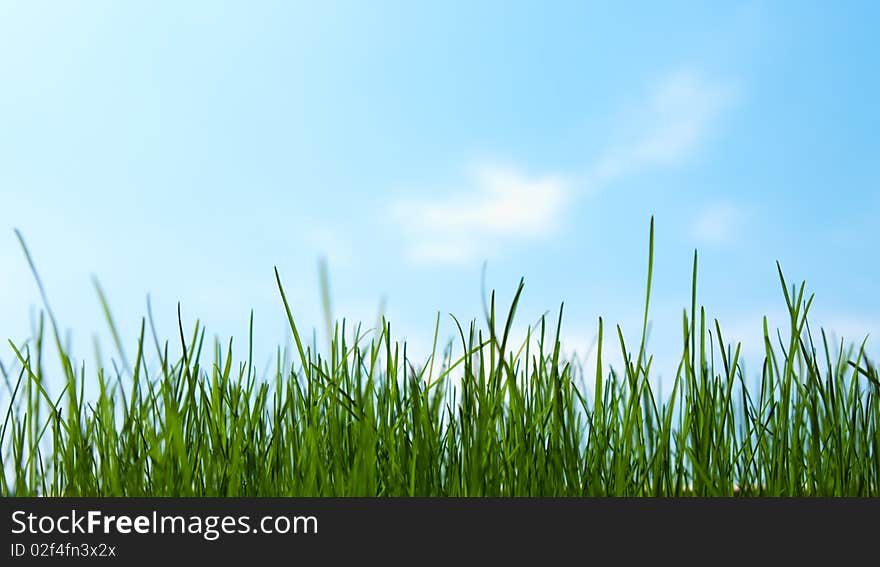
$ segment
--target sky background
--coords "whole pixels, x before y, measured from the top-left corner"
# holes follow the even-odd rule
[[[277,264],[301,327],[321,325],[317,258],[328,258],[334,314],[373,323],[383,297],[395,331],[423,351],[430,345],[436,313],[442,313],[441,338],[453,336],[448,312],[465,319],[480,316],[480,268],[505,305],[522,276],[527,284],[519,313],[520,329],[564,300],[566,348],[589,351],[600,314],[635,342],[643,310],[649,219],[657,219],[651,344],[661,376],[675,371],[683,308],[689,304],[692,252],[700,249],[699,299],[758,368],[762,314],[781,327],[787,320],[775,260],[793,283],[805,278],[816,296],[813,321],[856,341],[880,328],[876,223],[880,216],[880,75],[877,71],[877,3],[748,2],[738,3],[437,2],[233,3],[205,2],[0,2],[0,335],[19,343],[28,338],[39,296],[12,229],[23,231],[59,319],[81,356],[90,355],[95,332],[110,350],[91,276],[99,277],[132,352],[149,293],[161,335],[175,337],[178,300],[188,328],[198,316],[212,333],[246,344],[248,312],[254,308],[258,350],[265,357],[288,336],[272,270]]]

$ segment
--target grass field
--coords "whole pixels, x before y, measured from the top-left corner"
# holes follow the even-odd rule
[[[824,332],[811,330],[806,320],[812,299],[802,284],[790,287],[779,270],[781,290],[790,315],[790,328],[778,333],[765,324],[765,352],[758,388],[747,388],[739,345],[726,345],[719,321],[708,321],[696,298],[697,259],[694,255],[692,303],[681,319],[682,352],[672,391],[661,398],[651,387],[652,359],[646,347],[653,262],[652,220],[644,321],[639,344],[625,344],[621,330],[598,325],[598,361],[590,369],[560,355],[560,327],[538,323],[521,343],[511,333],[522,282],[511,305],[497,306],[492,294],[480,324],[455,321],[459,336],[444,346],[434,332],[433,353],[425,360],[412,360],[405,345],[395,341],[388,320],[370,328],[338,322],[327,353],[303,342],[277,269],[279,308],[285,308],[296,347],[291,361],[280,346],[273,374],[260,377],[253,364],[253,326],[245,358],[231,344],[205,344],[205,329],[198,324],[167,340],[156,336],[150,317],[142,320],[134,359],[115,368],[87,369],[66,351],[48,302],[34,339],[21,345],[8,342],[16,363],[3,368],[0,491],[3,495],[320,496],[684,496],[875,495],[880,493],[880,376],[865,356],[864,345],[830,344]],[[66,376],[50,380],[44,369],[46,356],[57,356]],[[625,363],[608,372],[602,355],[617,348]],[[122,354],[122,342],[101,294],[114,339]],[[84,384],[97,383],[98,395],[86,400]],[[47,392],[47,383],[67,383],[61,391]]]

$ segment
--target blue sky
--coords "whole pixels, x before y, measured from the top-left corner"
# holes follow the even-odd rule
[[[328,257],[335,314],[373,322],[383,297],[396,329],[420,349],[428,345],[437,311],[444,313],[443,333],[451,337],[448,311],[465,318],[480,315],[480,268],[485,259],[489,284],[507,302],[521,276],[526,280],[521,326],[565,300],[568,347],[588,350],[600,314],[635,339],[643,304],[648,226],[652,213],[657,223],[652,345],[665,376],[673,372],[682,309],[688,302],[693,248],[701,250],[700,301],[752,355],[760,351],[761,314],[780,326],[786,322],[774,261],[817,294],[814,321],[857,341],[880,327],[876,225],[880,212],[880,116],[876,4],[784,2],[719,3],[453,2],[228,3],[3,2],[0,11],[0,334],[25,341],[38,295],[12,231],[19,227],[28,241],[60,320],[82,356],[91,352],[91,334],[106,338],[90,275],[100,278],[131,347],[150,293],[161,333],[174,337],[178,300],[188,324],[197,316],[216,334],[246,339],[248,312],[255,309],[258,343],[268,352],[287,335],[271,269],[278,265],[303,326],[320,322],[317,258]]]

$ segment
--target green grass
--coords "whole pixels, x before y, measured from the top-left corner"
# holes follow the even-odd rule
[[[757,387],[747,388],[739,345],[725,344],[719,321],[709,321],[696,299],[697,258],[694,254],[692,302],[681,318],[682,352],[671,393],[661,398],[651,387],[651,362],[646,343],[653,262],[653,223],[652,219],[644,320],[639,344],[627,345],[620,328],[609,330],[598,320],[598,362],[590,369],[560,355],[561,312],[553,329],[542,319],[522,342],[513,343],[511,330],[523,283],[506,309],[497,307],[493,292],[482,324],[454,321],[459,335],[443,348],[435,326],[433,352],[427,360],[413,360],[384,319],[372,329],[335,322],[327,353],[303,342],[277,269],[276,276],[281,308],[286,311],[296,348],[290,361],[279,346],[274,372],[260,377],[253,363],[253,317],[246,359],[237,363],[232,343],[205,345],[205,330],[199,323],[166,342],[157,337],[150,317],[142,319],[133,360],[128,360],[102,291],[97,287],[122,367],[88,369],[67,351],[35,270],[48,318],[41,317],[33,339],[22,345],[9,344],[15,363],[3,368],[0,494],[7,495],[242,496],[587,496],[874,495],[880,493],[880,406],[878,373],[865,357],[864,347],[830,344],[824,332],[814,335],[806,321],[812,299],[802,285],[790,287],[778,271],[791,327],[778,335],[765,324],[765,354]],[[602,355],[609,349],[620,349],[624,366],[606,372]],[[46,377],[44,357],[58,356],[63,377]],[[96,384],[97,393],[86,400],[85,382]],[[67,386],[50,394],[45,386],[50,383]],[[330,325],[328,294],[323,297]]]

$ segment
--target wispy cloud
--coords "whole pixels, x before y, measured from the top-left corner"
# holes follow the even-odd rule
[[[465,185],[436,198],[395,202],[390,205],[393,221],[406,232],[409,258],[419,261],[446,263],[462,263],[491,256],[501,245],[544,237],[563,220],[563,213],[577,195],[598,190],[618,179],[650,168],[675,166],[691,157],[707,139],[722,114],[735,99],[735,90],[728,85],[713,81],[693,71],[679,71],[663,77],[650,89],[642,102],[628,112],[632,123],[621,125],[622,134],[582,170],[528,175],[517,167],[481,165],[473,169]],[[734,215],[729,211],[716,211],[732,228]],[[727,236],[721,231],[714,236]]]
[[[730,85],[709,79],[691,70],[680,70],[663,77],[651,88],[645,100],[630,111],[630,124],[622,125],[622,140],[611,144],[590,169],[589,181],[600,184],[653,167],[671,166],[680,164],[692,156],[707,138],[723,113],[736,99],[736,90]]]
[[[440,262],[460,262],[469,260],[478,254],[486,254],[503,238],[538,238],[551,232],[567,204],[572,183],[563,175],[532,176],[514,168],[494,165],[481,165],[471,170],[464,187],[439,199],[397,202],[392,207],[392,217],[407,231],[411,244],[409,254],[414,260]]]
[[[701,210],[693,221],[691,229],[691,235],[702,243],[719,244],[730,243],[738,237],[745,223],[747,215],[744,209],[728,202],[720,202],[709,206]]]

